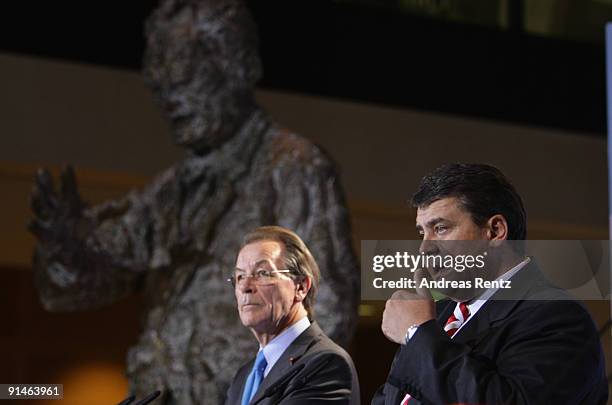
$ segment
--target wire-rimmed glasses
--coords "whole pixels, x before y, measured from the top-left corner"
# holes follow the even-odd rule
[[[247,272],[240,270],[234,270],[230,277],[226,279],[234,288],[242,282],[248,278],[252,278],[252,282],[257,285],[270,284],[275,280],[279,279],[278,274],[286,273],[290,273],[293,271],[286,269],[273,270],[263,269],[256,269],[253,273],[249,274]]]

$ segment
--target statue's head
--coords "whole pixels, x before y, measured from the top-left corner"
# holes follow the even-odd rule
[[[178,144],[198,151],[217,147],[236,132],[252,110],[254,104],[253,97],[254,86],[261,76],[261,63],[259,58],[256,27],[245,5],[240,0],[163,0],[147,21],[145,27],[147,43],[144,60],[144,77],[170,121],[175,140]]]

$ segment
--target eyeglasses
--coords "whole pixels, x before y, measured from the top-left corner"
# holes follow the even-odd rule
[[[232,274],[227,280],[227,282],[231,283],[234,288],[242,282],[248,278],[252,278],[254,284],[259,285],[268,284],[279,278],[277,274],[287,273],[291,273],[291,270],[283,269],[278,270],[256,269],[252,274],[248,274],[243,271],[235,270]]]

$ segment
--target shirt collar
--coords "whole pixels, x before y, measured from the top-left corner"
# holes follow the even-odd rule
[[[273,339],[262,349],[267,362],[267,366],[264,372],[265,377],[285,351],[298,336],[308,328],[311,324],[307,316],[304,316],[302,319],[296,322]]]
[[[489,288],[483,292],[480,296],[467,305],[470,312],[471,316],[477,312],[480,308],[491,296],[497,292],[499,288]],[[507,281],[530,262],[531,258],[527,256],[525,259],[509,270],[498,277],[495,281]],[[497,285],[500,283],[493,283]]]

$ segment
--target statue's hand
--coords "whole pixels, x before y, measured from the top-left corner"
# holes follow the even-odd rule
[[[81,223],[83,210],[85,206],[78,193],[73,167],[68,166],[61,172],[59,193],[56,191],[52,177],[47,170],[41,169],[37,172],[30,200],[31,208],[35,217],[29,224],[28,228],[39,240],[44,245],[53,245],[65,243],[78,238],[79,227]]]

